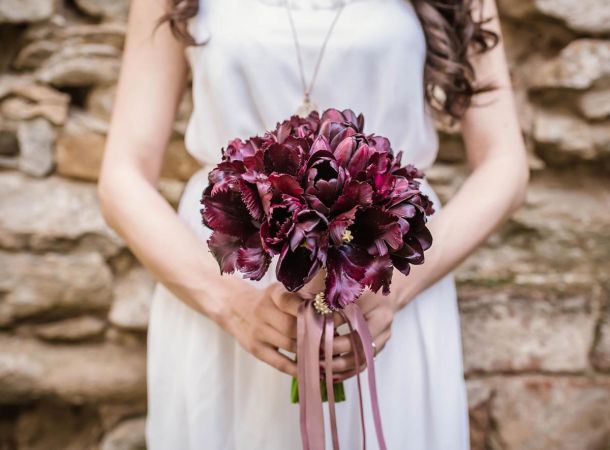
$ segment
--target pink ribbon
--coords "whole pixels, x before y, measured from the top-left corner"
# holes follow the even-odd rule
[[[303,450],[325,450],[325,436],[323,410],[320,387],[320,372],[319,361],[321,340],[324,340],[325,379],[328,401],[333,450],[339,450],[333,385],[332,354],[334,335],[334,320],[333,315],[321,316],[315,310],[312,300],[304,300],[299,308],[297,319],[297,351],[298,381],[300,412],[300,425]],[[358,335],[360,343],[364,352],[368,375],[370,398],[377,440],[380,450],[386,450],[378,402],[374,367],[372,338],[365,319],[358,305],[354,303],[343,309],[340,313],[350,327],[350,336],[355,357],[356,367],[360,367],[359,351],[356,350],[358,343],[354,334]],[[359,401],[362,430],[363,449],[366,449],[366,436],[360,375],[358,370],[357,377]]]

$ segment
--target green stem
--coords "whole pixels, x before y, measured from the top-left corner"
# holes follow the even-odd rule
[[[333,384],[333,390],[336,403],[341,402],[346,400],[344,386],[343,382],[338,382]],[[298,379],[295,377],[292,378],[291,393],[291,403],[299,403]],[[327,393],[326,384],[324,380],[320,380],[320,386],[322,401],[324,402],[328,401],[328,397]]]

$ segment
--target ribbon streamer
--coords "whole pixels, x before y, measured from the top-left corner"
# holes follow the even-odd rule
[[[324,357],[326,367],[325,380],[327,390],[333,450],[339,450],[339,442],[338,438],[333,387],[332,352],[334,336],[334,320],[332,314],[322,316],[315,311],[312,300],[304,300],[300,306],[297,317],[297,355],[298,383],[300,403],[300,425],[303,450],[325,450],[325,436],[323,410],[320,386],[319,349],[323,338]],[[349,326],[356,363],[356,367],[360,368],[360,361],[355,334],[357,334],[364,353],[367,369],[372,411],[379,450],[387,450],[383,433],[377,394],[373,355],[372,338],[365,319],[358,305],[354,303],[347,306],[340,313]],[[366,436],[360,375],[357,371],[358,390],[363,439],[363,449],[366,449]]]

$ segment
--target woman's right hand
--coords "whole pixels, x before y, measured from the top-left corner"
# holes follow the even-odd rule
[[[228,299],[229,306],[221,324],[225,330],[232,334],[244,349],[260,360],[285,373],[293,376],[297,376],[297,369],[296,362],[278,351],[282,349],[292,353],[296,353],[296,316],[301,299],[295,294],[289,292],[277,281],[262,289],[250,285],[243,288],[237,288]]]

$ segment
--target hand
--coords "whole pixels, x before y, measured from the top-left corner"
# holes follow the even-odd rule
[[[399,308],[392,294],[386,296],[366,289],[357,301],[365,318],[376,347],[375,354],[381,352],[390,338],[394,314]],[[346,334],[341,336],[336,335],[333,347],[333,374],[337,382],[346,379],[362,371],[366,366],[364,354],[360,346],[358,355],[360,366],[356,368],[356,361],[350,335]],[[302,298],[312,298],[317,293],[324,289],[324,282],[325,274],[324,270],[320,270],[313,279],[296,293]],[[340,314],[334,313],[335,330],[345,322]],[[282,310],[296,317],[298,306]],[[321,368],[325,368],[323,353],[321,351]],[[356,334],[352,333],[356,339],[359,339]],[[320,347],[323,351],[323,342]],[[284,309],[284,304],[279,306]]]
[[[365,318],[376,347],[375,355],[381,352],[390,338],[393,320],[397,307],[391,294],[386,297],[380,293],[375,294],[367,288],[357,301]],[[358,355],[360,366],[356,368],[356,360],[350,334],[335,337],[334,341],[332,366],[334,378],[338,381],[342,381],[362,371],[366,366],[364,353],[358,344]],[[338,326],[345,321],[334,321]],[[325,368],[325,364],[322,359],[321,367]],[[354,332],[354,338],[358,339]]]
[[[311,299],[315,297],[319,293],[325,290],[326,268],[321,268],[308,283],[305,284],[302,288],[294,293],[303,299]]]
[[[231,295],[229,311],[222,323],[223,328],[233,335],[244,349],[260,360],[283,372],[293,376],[297,375],[296,362],[279,352],[280,348],[296,354],[296,315],[301,301],[299,297],[287,291],[278,283],[274,283],[261,290],[251,285],[245,289],[239,289]]]

